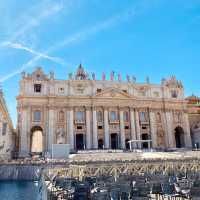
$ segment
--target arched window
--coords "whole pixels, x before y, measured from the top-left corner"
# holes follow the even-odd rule
[[[59,114],[59,122],[64,122],[64,111],[60,111]]]
[[[34,121],[37,122],[41,121],[41,111],[37,110],[35,111],[34,112]]]

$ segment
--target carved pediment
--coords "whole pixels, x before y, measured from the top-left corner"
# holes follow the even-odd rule
[[[36,68],[36,70],[30,75],[28,76],[31,78],[38,81],[47,80],[48,80],[48,79],[47,75],[45,75],[41,67],[40,67]]]
[[[105,89],[100,92],[96,93],[95,97],[106,98],[132,98],[132,96],[126,92],[117,88],[107,88]]]

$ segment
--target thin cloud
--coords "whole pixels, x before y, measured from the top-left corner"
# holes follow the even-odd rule
[[[49,54],[49,53],[57,50],[64,46],[67,46],[74,43],[80,42],[80,41],[85,39],[92,35],[96,34],[106,29],[120,24],[126,21],[135,15],[134,9],[130,9],[122,13],[111,17],[106,20],[99,23],[89,28],[72,35],[72,36],[66,38],[62,41],[59,43],[57,43],[46,50],[44,54]],[[0,82],[3,82],[11,78],[25,70],[29,68],[39,60],[39,59],[43,57],[40,55],[38,55],[26,63],[21,67],[15,71],[5,76],[0,79]]]
[[[129,9],[129,10],[119,14],[111,17],[106,20],[96,24],[97,25],[95,25],[84,30],[74,34],[71,36],[66,38],[62,41],[51,48],[50,51],[55,51],[60,48],[64,46],[67,46],[74,43],[79,42],[89,37],[90,36],[102,31],[109,28],[120,24],[126,21],[135,15],[135,13],[134,9]]]
[[[34,55],[39,56],[41,57],[39,58],[44,58],[59,64],[64,65],[66,64],[64,60],[58,57],[53,57],[48,55],[44,53],[39,52],[32,49],[19,43],[5,42],[4,41],[4,46],[7,47],[11,48],[24,50]]]

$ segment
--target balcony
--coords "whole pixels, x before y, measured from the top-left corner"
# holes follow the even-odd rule
[[[85,120],[83,119],[76,119],[75,122],[75,124],[85,124]]]
[[[109,123],[112,124],[119,124],[119,120],[109,120]]]

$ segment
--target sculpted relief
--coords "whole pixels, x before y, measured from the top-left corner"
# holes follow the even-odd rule
[[[56,133],[56,143],[59,144],[65,144],[65,132],[63,127],[62,127],[58,129]]]
[[[165,141],[164,132],[162,128],[158,128],[157,133],[157,147],[160,148],[164,148],[165,146]]]

